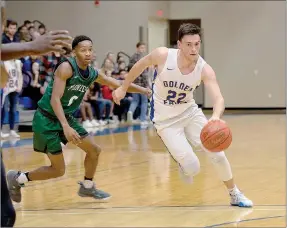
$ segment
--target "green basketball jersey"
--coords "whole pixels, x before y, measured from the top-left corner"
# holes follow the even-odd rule
[[[79,69],[75,59],[75,57],[67,58],[72,67],[73,73],[72,77],[67,80],[65,89],[63,95],[61,99],[61,103],[65,114],[71,114],[75,112],[79,107],[86,92],[90,86],[96,79],[98,77],[98,73],[93,67],[89,66],[89,76],[87,77],[82,76]],[[54,111],[50,103],[53,88],[54,78],[52,78],[42,98],[38,103],[38,107],[49,113],[55,116]]]

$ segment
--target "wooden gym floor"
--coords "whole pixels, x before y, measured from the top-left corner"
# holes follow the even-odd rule
[[[99,188],[109,192],[113,197],[107,201],[99,201],[78,197],[77,193],[78,187],[77,181],[82,180],[84,170],[83,165],[84,153],[72,145],[68,145],[64,152],[67,169],[66,174],[61,178],[40,182],[29,183],[22,191],[24,200],[19,204],[14,204],[17,211],[17,227],[156,227],[286,227],[286,215],[285,211],[286,197],[285,180],[286,176],[285,165],[286,161],[285,148],[286,135],[285,130],[285,115],[226,115],[225,119],[231,127],[233,134],[233,143],[226,153],[231,164],[236,182],[239,187],[255,204],[254,208],[248,209],[233,207],[229,206],[229,197],[223,185],[214,172],[213,168],[204,155],[198,153],[201,163],[201,173],[196,177],[194,185],[189,185],[182,182],[179,177],[177,167],[151,125],[148,129],[142,129],[138,126],[122,127],[117,128],[94,130],[95,138],[103,149],[97,173],[95,179]],[[31,170],[43,165],[49,165],[47,158],[43,155],[32,151],[31,133],[25,133],[19,141],[9,141],[3,142],[6,170],[11,169]]]

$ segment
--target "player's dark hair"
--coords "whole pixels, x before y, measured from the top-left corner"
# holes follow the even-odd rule
[[[189,23],[184,23],[186,24],[183,24],[179,27],[178,32],[178,40],[181,41],[184,36],[187,35],[199,35],[201,38],[201,31],[200,27],[197,26],[197,25]]]
[[[145,45],[145,43],[143,42],[139,42],[136,44],[136,48],[138,48],[143,45]]]
[[[74,49],[80,42],[85,41],[91,41],[93,43],[91,39],[88,37],[84,35],[79,35],[81,36],[76,36],[73,40],[72,45],[72,49]]]

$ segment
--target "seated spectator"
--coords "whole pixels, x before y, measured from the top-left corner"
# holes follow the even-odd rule
[[[28,30],[26,26],[23,25],[19,27],[17,31],[17,32],[22,33],[20,32],[24,33],[22,32],[28,32]]]
[[[118,72],[120,72],[122,70],[126,71],[127,70],[127,66],[125,62],[123,61],[122,61],[118,63]]]
[[[91,65],[96,71],[97,69],[98,71],[99,67],[97,60],[96,52],[94,50],[93,55]]]
[[[113,69],[114,71],[115,69],[115,61],[114,57],[115,59],[114,53],[110,52],[109,51],[106,57],[103,62],[102,67],[103,69],[105,64],[106,64],[106,60],[109,60],[109,62],[112,66],[111,65],[111,69],[106,69],[109,70]]]
[[[104,62],[103,67],[101,69],[102,72],[106,72],[109,71],[114,72],[115,71],[114,66],[115,65],[111,62],[112,61],[107,58]]]
[[[110,112],[112,104],[113,103],[109,100],[102,98],[102,94],[100,85],[99,84],[95,82],[91,87],[89,91],[88,98],[88,102],[91,103],[92,106],[95,110],[97,118],[99,121],[100,125],[106,125],[110,120]]]
[[[120,70],[119,73],[118,79],[120,80],[124,80],[126,75],[127,75],[127,71],[125,70]]]
[[[4,138],[9,136],[14,137],[20,137],[16,132],[14,129],[16,116],[17,108],[19,93],[21,92],[22,88],[23,81],[22,74],[22,65],[20,60],[11,60],[9,61],[4,61],[4,65],[9,77],[8,80],[6,87],[2,90],[1,97],[1,101],[4,101],[4,104],[2,108],[1,117],[1,129],[2,129],[5,117],[8,112],[7,107],[9,104],[9,118],[10,134],[5,134],[1,131],[1,137]]]
[[[111,101],[112,102],[110,110],[110,115],[109,122],[114,122],[113,117],[114,103],[112,95],[113,90],[114,89],[106,85],[104,85],[101,87],[102,91],[102,96],[103,98]],[[112,77],[112,73],[111,71],[107,71],[105,76]]]
[[[33,36],[36,31],[36,30],[34,26],[30,26],[28,29],[28,31],[31,37],[33,37]]]
[[[95,60],[94,59],[91,63],[91,65],[94,69],[98,70],[99,68],[98,69],[99,65],[98,67],[98,62]]]
[[[126,96],[121,100],[120,105],[120,106],[116,104],[114,106],[114,116],[115,114],[118,118],[118,119],[120,122],[127,121],[127,115],[130,105],[131,101],[133,100],[132,95],[131,93],[126,93]],[[118,73],[120,74],[117,78],[117,79],[121,80],[125,80],[124,79],[127,74],[128,73],[124,70],[122,70]]]
[[[31,56],[32,64],[33,80],[31,84],[34,87],[36,87],[40,88],[41,86],[41,84],[39,82],[40,66],[39,59],[38,61],[37,56]]]
[[[43,89],[41,84],[40,83],[39,79],[40,71],[40,61],[38,57],[36,56],[26,56],[28,57],[21,58],[22,63],[23,85],[23,90],[21,96],[24,97],[29,97],[33,102],[32,109],[36,109],[37,107],[37,102],[41,99],[43,92],[42,94]]]
[[[91,105],[88,101],[87,103],[88,97],[88,91],[87,91],[80,106],[80,108],[82,119],[83,127],[85,128],[98,127],[100,124],[93,118],[93,114],[92,110]]]
[[[112,95],[113,88],[110,87],[106,85],[103,85],[102,88],[102,95],[104,99],[107,99],[112,101],[113,100]],[[106,72],[106,76],[110,77],[112,76],[111,71],[107,71],[109,72]]]
[[[70,58],[68,57],[72,57],[72,51],[69,49],[65,47],[63,49],[65,52],[63,57]]]
[[[118,74],[120,70],[127,70],[127,67],[124,57],[120,55],[117,56],[117,61],[115,65],[115,70]]]
[[[38,31],[34,26],[30,26],[28,30],[29,35],[31,36],[32,40],[37,39],[35,38],[42,35],[38,32]]]
[[[30,35],[28,31],[23,31],[25,32],[20,32],[19,38],[20,36],[20,42],[28,42],[32,41],[32,37]]]

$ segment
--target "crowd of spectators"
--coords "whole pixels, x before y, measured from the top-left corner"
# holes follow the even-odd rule
[[[52,77],[53,70],[57,63],[64,57],[69,57],[73,54],[67,49],[65,55],[55,52],[42,56],[27,56],[20,59],[4,62],[6,68],[9,74],[9,80],[6,87],[1,90],[1,100],[2,104],[1,121],[1,127],[3,123],[8,118],[10,132],[3,132],[1,129],[1,138],[12,137],[20,137],[14,128],[17,114],[21,114],[21,110],[37,110],[37,103],[41,98],[44,93],[46,88]],[[113,89],[95,82],[86,93],[81,105],[74,115],[80,120],[85,128],[91,128],[124,122],[133,123],[139,123],[145,127],[148,123],[147,113],[148,111],[148,100],[146,96],[138,94],[127,94],[125,98],[121,101],[121,106],[117,105],[113,102],[112,95]],[[104,73],[108,76],[123,80],[129,70],[145,53],[146,44],[139,42],[136,46],[136,52],[130,58],[126,55],[109,52],[101,65],[97,62],[95,52],[91,65],[96,69]],[[24,21],[23,25],[19,26],[17,22],[12,20],[7,20],[7,24],[5,30],[2,35],[2,43],[21,42],[28,42],[47,32],[46,26],[42,23],[38,21]],[[149,80],[146,70],[137,80],[135,83],[145,87],[149,87]],[[14,85],[9,87],[9,83]]]

